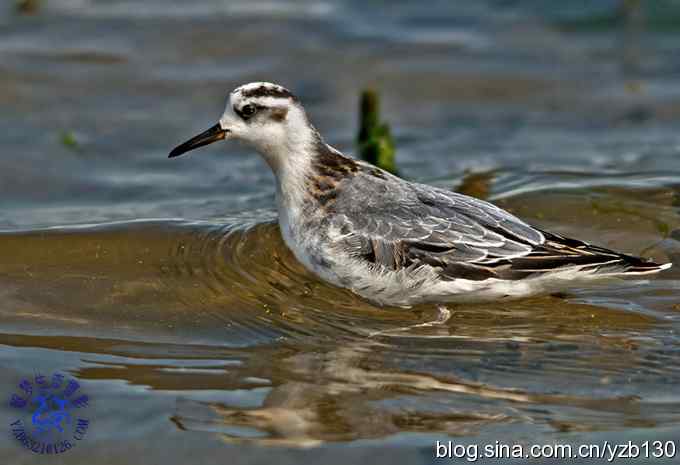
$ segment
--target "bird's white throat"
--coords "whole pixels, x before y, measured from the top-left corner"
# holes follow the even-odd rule
[[[311,125],[302,109],[294,105],[289,109],[285,123],[276,128],[272,128],[272,133],[267,137],[259,137],[250,141],[254,147],[262,156],[272,170],[276,178],[277,186],[277,202],[280,214],[285,210],[294,210],[288,213],[295,214],[304,200],[306,187],[312,168],[312,162],[318,150],[319,145],[324,143],[315,128]]]

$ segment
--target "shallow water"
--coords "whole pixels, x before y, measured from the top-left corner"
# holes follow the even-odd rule
[[[612,11],[612,2],[592,2],[590,9],[576,12],[541,1],[434,3],[428,11],[406,5],[386,11],[385,2],[197,2],[51,1],[35,16],[17,16],[6,6],[0,7],[0,230],[0,396],[9,396],[21,378],[58,370],[78,379],[92,397],[88,440],[51,463],[269,463],[273,457],[284,463],[431,463],[436,439],[464,444],[575,442],[676,439],[680,430],[680,309],[677,296],[680,272],[675,269],[644,280],[611,281],[559,295],[511,302],[452,306],[453,317],[444,326],[414,326],[437,317],[432,305],[406,310],[374,307],[346,291],[326,285],[307,273],[283,245],[272,209],[274,184],[264,164],[244,147],[216,145],[177,160],[166,160],[168,148],[215,123],[230,87],[255,79],[278,80],[299,92],[318,128],[340,149],[353,151],[356,97],[363,85],[378,85],[397,140],[401,175],[486,197],[542,228],[657,260],[678,262],[680,243],[678,135],[678,56],[673,52],[673,14],[650,12],[648,30],[634,41],[600,17]],[[15,464],[41,461],[6,434],[0,437],[1,455]],[[3,425],[14,413],[5,403],[0,409]],[[631,60],[637,46],[645,52]]]

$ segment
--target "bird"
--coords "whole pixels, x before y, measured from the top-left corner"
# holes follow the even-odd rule
[[[173,149],[169,154],[170,159],[219,140],[238,140],[255,149],[270,167],[276,177],[276,201],[281,234],[286,245],[304,267],[326,282],[347,289],[377,305],[409,308],[420,303],[480,302],[523,297],[562,291],[576,283],[604,277],[646,275],[670,268],[672,263],[660,264],[539,229],[491,203],[455,192],[403,179],[366,162],[347,156],[326,143],[309,119],[299,99],[283,86],[266,82],[255,82],[239,86],[229,94],[225,110],[217,124]]]

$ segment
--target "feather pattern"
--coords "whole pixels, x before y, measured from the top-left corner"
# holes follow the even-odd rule
[[[659,265],[576,240],[545,232],[531,226],[492,204],[460,194],[424,185],[404,182],[393,177],[385,180],[371,180],[374,185],[381,182],[393,184],[379,198],[379,203],[372,201],[372,192],[363,192],[368,184],[355,179],[337,196],[336,213],[330,220],[334,228],[351,232],[340,242],[345,250],[356,257],[392,270],[425,265],[437,268],[442,279],[482,279],[495,278],[513,280],[570,267],[582,267],[611,269],[619,265],[622,271],[626,268],[641,270],[655,268]],[[358,197],[368,199],[363,203],[357,203],[349,199]]]
[[[364,162],[352,160],[353,170],[330,171],[326,163],[323,171],[311,178],[314,185],[319,186],[318,176],[333,179],[321,196],[311,197],[309,201],[322,213],[317,229],[325,231],[324,241],[307,253],[335,257],[333,270],[316,268],[317,272],[333,283],[352,283],[353,290],[374,300],[395,304],[407,304],[427,300],[454,300],[475,294],[493,296],[489,289],[500,281],[503,295],[528,295],[537,291],[535,283],[547,288],[544,278],[570,276],[578,278],[622,274],[640,274],[658,271],[664,266],[537,229],[491,203],[435,187],[405,181]],[[323,208],[329,195],[333,197],[332,208]],[[351,161],[333,149],[333,156]],[[346,161],[334,160],[335,166],[346,166]],[[384,281],[399,282],[400,290]]]

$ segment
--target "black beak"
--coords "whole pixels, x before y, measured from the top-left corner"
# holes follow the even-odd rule
[[[212,143],[216,141],[224,139],[228,130],[222,129],[221,125],[218,123],[207,130],[176,147],[170,152],[168,158],[171,158],[179,156],[189,151]]]

